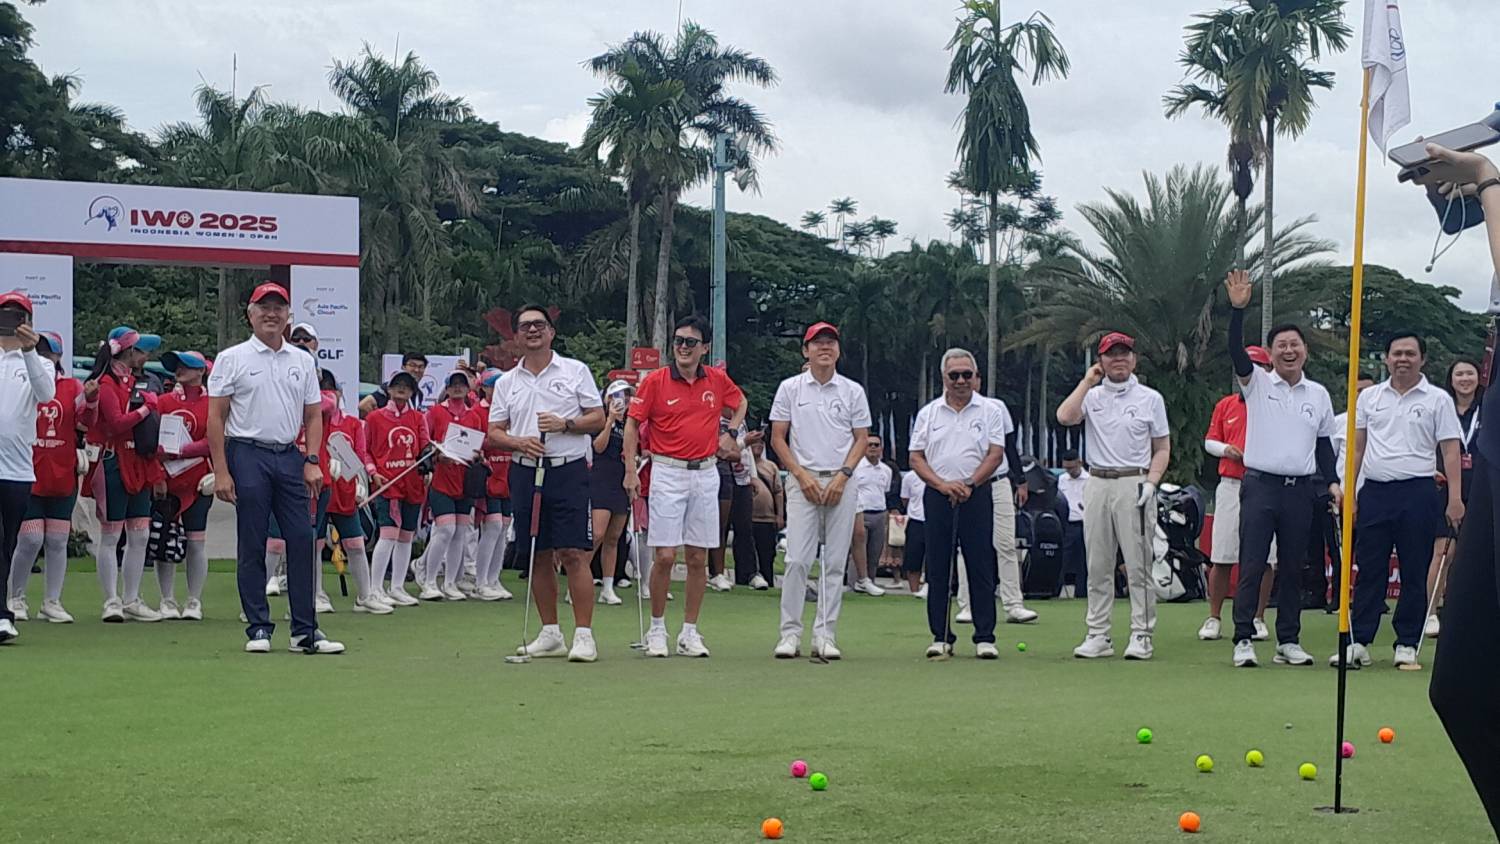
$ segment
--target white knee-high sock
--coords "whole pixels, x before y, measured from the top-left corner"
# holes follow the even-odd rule
[[[394,546],[392,554],[392,564],[391,585],[393,589],[404,589],[405,580],[409,571],[413,548],[413,542],[411,533],[403,533]]]
[[[208,571],[208,562],[206,552],[206,534],[201,532],[190,532],[187,539],[185,563],[188,599],[201,601]]]
[[[445,579],[448,584],[456,587],[462,573],[466,549],[469,543],[470,533],[472,532],[471,521],[469,517],[460,517],[459,521],[455,523],[455,535],[450,542],[446,563]]]
[[[315,578],[315,595],[324,595],[324,570],[322,558],[322,552],[325,546],[325,541],[320,539],[316,541],[313,559]]]
[[[397,533],[393,530],[388,532],[383,528],[376,545],[371,568],[371,576],[372,588],[378,591],[383,589],[386,575],[392,561],[394,549],[397,541]]]
[[[499,567],[503,559],[505,526],[500,518],[491,519],[487,517],[480,526],[476,562],[476,583],[481,586],[493,586],[498,579]]]
[[[154,568],[162,600],[175,602],[175,587],[174,583],[177,563],[157,561]]]
[[[425,560],[422,581],[424,588],[435,588],[438,577],[444,571],[450,547],[455,539],[457,526],[452,516],[447,516],[433,525],[424,556]],[[456,585],[456,580],[450,577],[449,584]]]
[[[278,569],[283,563],[285,551],[285,541],[280,539],[267,539],[265,564],[268,580],[275,578],[279,575]]]
[[[117,551],[120,534],[124,531],[124,522],[111,522],[102,524],[99,538],[95,544],[96,570],[103,597],[106,603],[119,600],[118,586],[119,564]]]
[[[121,598],[127,605],[140,600],[140,589],[144,573],[144,566],[149,538],[149,519],[132,519],[127,522],[125,534],[126,542],[122,569]]]
[[[68,563],[67,550],[70,522],[58,520],[54,523],[48,521],[44,543],[45,565],[45,601],[60,601]]]
[[[373,592],[374,587],[371,581],[371,572],[363,537],[341,540],[346,560],[346,569],[353,578],[356,586],[356,597],[361,600],[368,598]]]
[[[41,520],[29,520],[22,523],[12,559],[8,587],[8,598],[25,598],[31,568],[44,544],[45,536],[45,523]]]

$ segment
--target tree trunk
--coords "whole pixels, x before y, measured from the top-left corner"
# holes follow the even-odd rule
[[[868,365],[869,359],[869,345],[871,337],[869,327],[867,324],[864,328],[864,335],[861,341],[861,384],[865,387],[867,394],[869,391],[869,369]]]
[[[637,275],[639,251],[639,236],[641,212],[641,203],[635,200],[630,207],[630,234],[625,337],[624,366],[629,367],[631,349],[639,345],[640,338],[639,325],[639,304],[640,294]]]
[[[432,318],[432,292],[433,280],[429,279],[427,282],[421,285],[421,291],[422,317],[424,321],[430,323]]]
[[[989,195],[989,211],[987,225],[987,233],[989,257],[987,301],[987,325],[986,380],[993,396],[998,387],[997,370],[999,341],[998,318],[998,301],[999,267],[997,249],[998,225],[998,194],[992,191]]]
[[[1246,199],[1237,197],[1236,234],[1236,269],[1246,269],[1245,261],[1248,221]]]
[[[1018,442],[1023,452],[1035,452],[1035,432],[1026,430],[1032,427],[1031,423],[1033,406],[1032,394],[1033,374],[1028,361],[1024,398],[1024,408],[1018,424]],[[989,395],[993,396],[998,393],[992,385]]]
[[[672,241],[674,232],[675,190],[669,189],[663,191],[661,202],[661,229],[655,287],[654,314],[652,330],[653,346],[663,351],[664,356],[671,353],[667,345],[669,336],[668,313],[669,292],[668,288]]]
[[[384,352],[389,353],[399,353],[401,341],[400,309],[401,271],[398,265],[391,273],[388,290],[388,301],[385,316],[385,345]]]
[[[229,327],[231,319],[232,301],[232,288],[227,270],[221,266],[218,270],[217,289],[217,340],[218,348],[221,352],[230,345],[229,338]]]
[[[1266,152],[1263,178],[1264,186],[1264,253],[1263,258],[1261,336],[1262,344],[1266,341],[1270,329],[1274,324],[1274,310],[1273,289],[1275,232],[1273,222],[1275,131],[1276,126],[1274,114],[1266,116]]]
[[[1036,455],[1039,458],[1048,458],[1050,465],[1055,461],[1051,461],[1048,413],[1050,402],[1048,395],[1048,385],[1051,353],[1050,347],[1043,345],[1042,352],[1039,393],[1036,420],[1039,439],[1039,443]]]

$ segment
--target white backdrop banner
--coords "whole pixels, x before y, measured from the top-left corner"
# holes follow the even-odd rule
[[[426,355],[429,364],[419,384],[424,408],[441,399],[441,394],[445,386],[447,378],[456,367],[457,362],[465,358],[458,355]],[[382,383],[387,382],[392,375],[401,370],[402,354],[384,354],[382,360]]]
[[[35,312],[33,322],[38,331],[56,331],[64,340],[63,360],[65,372],[71,374],[71,359],[75,346],[73,339],[73,259],[65,255],[0,254],[0,293],[14,289],[24,293],[32,300]],[[100,342],[105,338],[94,338]]]
[[[291,270],[292,323],[308,322],[316,329],[319,339],[318,366],[331,370],[342,387],[346,413],[356,413],[359,399],[359,272],[357,268],[306,266],[294,266]]]

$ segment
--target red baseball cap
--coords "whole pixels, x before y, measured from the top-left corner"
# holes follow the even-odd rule
[[[1272,363],[1268,350],[1261,346],[1256,345],[1246,347],[1247,354],[1251,361],[1256,364],[1270,366]]]
[[[5,293],[0,293],[0,306],[9,305],[16,305],[22,308],[30,315],[34,315],[34,309],[33,304],[29,297],[17,290],[13,290]]]
[[[836,326],[825,321],[816,323],[808,327],[804,333],[803,340],[804,345],[810,342],[818,335],[824,333],[829,333],[836,339],[840,339],[840,333]]]
[[[289,303],[290,299],[289,295],[285,288],[274,282],[265,282],[256,287],[251,294],[249,301],[252,304],[257,303],[268,296],[274,295],[278,296]]]
[[[1103,337],[1099,342],[1097,352],[1100,355],[1104,354],[1116,345],[1122,345],[1133,351],[1134,347],[1134,339],[1128,335],[1120,332],[1111,332]]]

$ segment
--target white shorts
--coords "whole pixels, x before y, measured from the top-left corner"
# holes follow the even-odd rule
[[[654,462],[648,500],[648,519],[647,544],[654,548],[686,546],[711,549],[720,546],[719,509],[719,473],[714,465],[690,470]]]
[[[1240,560],[1240,501],[1241,479],[1221,478],[1216,492],[1214,516],[1211,539],[1211,562],[1215,564],[1234,564]],[[1268,562],[1275,567],[1277,560],[1276,543],[1274,537],[1270,546]]]

